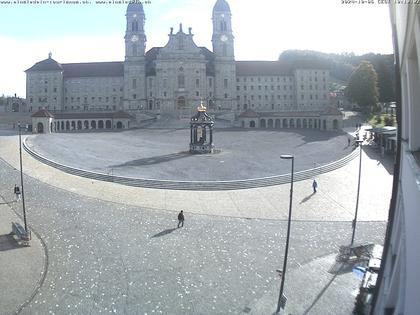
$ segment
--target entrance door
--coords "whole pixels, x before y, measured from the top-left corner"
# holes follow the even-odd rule
[[[181,96],[179,98],[178,96],[177,103],[177,108],[178,110],[182,110],[185,109],[186,105],[186,102],[185,97]]]
[[[39,122],[38,121],[37,128],[37,132],[40,133],[44,133],[44,128],[43,123]]]

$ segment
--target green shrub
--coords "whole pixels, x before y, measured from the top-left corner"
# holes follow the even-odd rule
[[[394,125],[394,121],[393,118],[389,117],[391,116],[386,116],[384,119],[384,125],[387,126],[392,126]]]

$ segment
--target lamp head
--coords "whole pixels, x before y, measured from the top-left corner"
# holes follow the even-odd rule
[[[292,155],[281,155],[280,158],[283,159],[292,159],[295,157]]]

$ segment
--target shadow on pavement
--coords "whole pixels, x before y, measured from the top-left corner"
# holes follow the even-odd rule
[[[300,202],[300,204],[307,202],[308,200],[312,198],[313,195],[314,197],[315,193],[313,193],[303,198]]]
[[[160,232],[156,234],[151,237],[152,238],[160,237],[171,233],[178,228],[169,228],[171,229],[167,229]]]
[[[340,265],[337,270],[334,274],[334,275],[330,280],[322,289],[315,298],[313,302],[311,304],[303,313],[304,314],[309,314],[309,313],[311,310],[316,304],[327,290],[334,281],[336,277],[340,274],[345,273],[343,270],[347,270],[347,266],[346,268],[343,263],[340,263]],[[333,267],[338,264],[336,262],[333,266]]]
[[[352,272],[354,267],[361,264],[361,262],[366,261],[360,259],[354,258],[356,259],[350,259],[344,262],[335,262],[328,271],[328,273],[336,275],[341,275],[347,273]]]
[[[381,156],[381,154],[379,150],[379,147],[375,147],[370,145],[366,145],[362,147],[364,151],[367,154],[370,159],[377,160],[377,164],[382,164],[386,170],[390,175],[393,175],[394,171],[394,162],[393,155],[385,152],[384,156]]]
[[[188,152],[178,152],[180,153],[176,153],[158,156],[129,161],[123,164],[115,165],[111,166],[114,168],[129,166],[137,166],[148,165],[157,164],[187,157],[189,157],[192,155]]]
[[[5,235],[0,235],[0,251],[4,251],[16,249],[23,247],[25,246],[19,245],[19,243],[14,239],[13,234],[3,234]]]
[[[0,202],[0,205],[10,205],[17,202],[16,200],[14,200],[10,201]]]

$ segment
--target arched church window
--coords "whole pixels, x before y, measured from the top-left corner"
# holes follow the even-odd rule
[[[132,54],[133,56],[137,56],[137,46],[134,44],[132,47]]]
[[[222,54],[223,56],[227,56],[227,46],[228,45],[224,44],[222,46]]]

